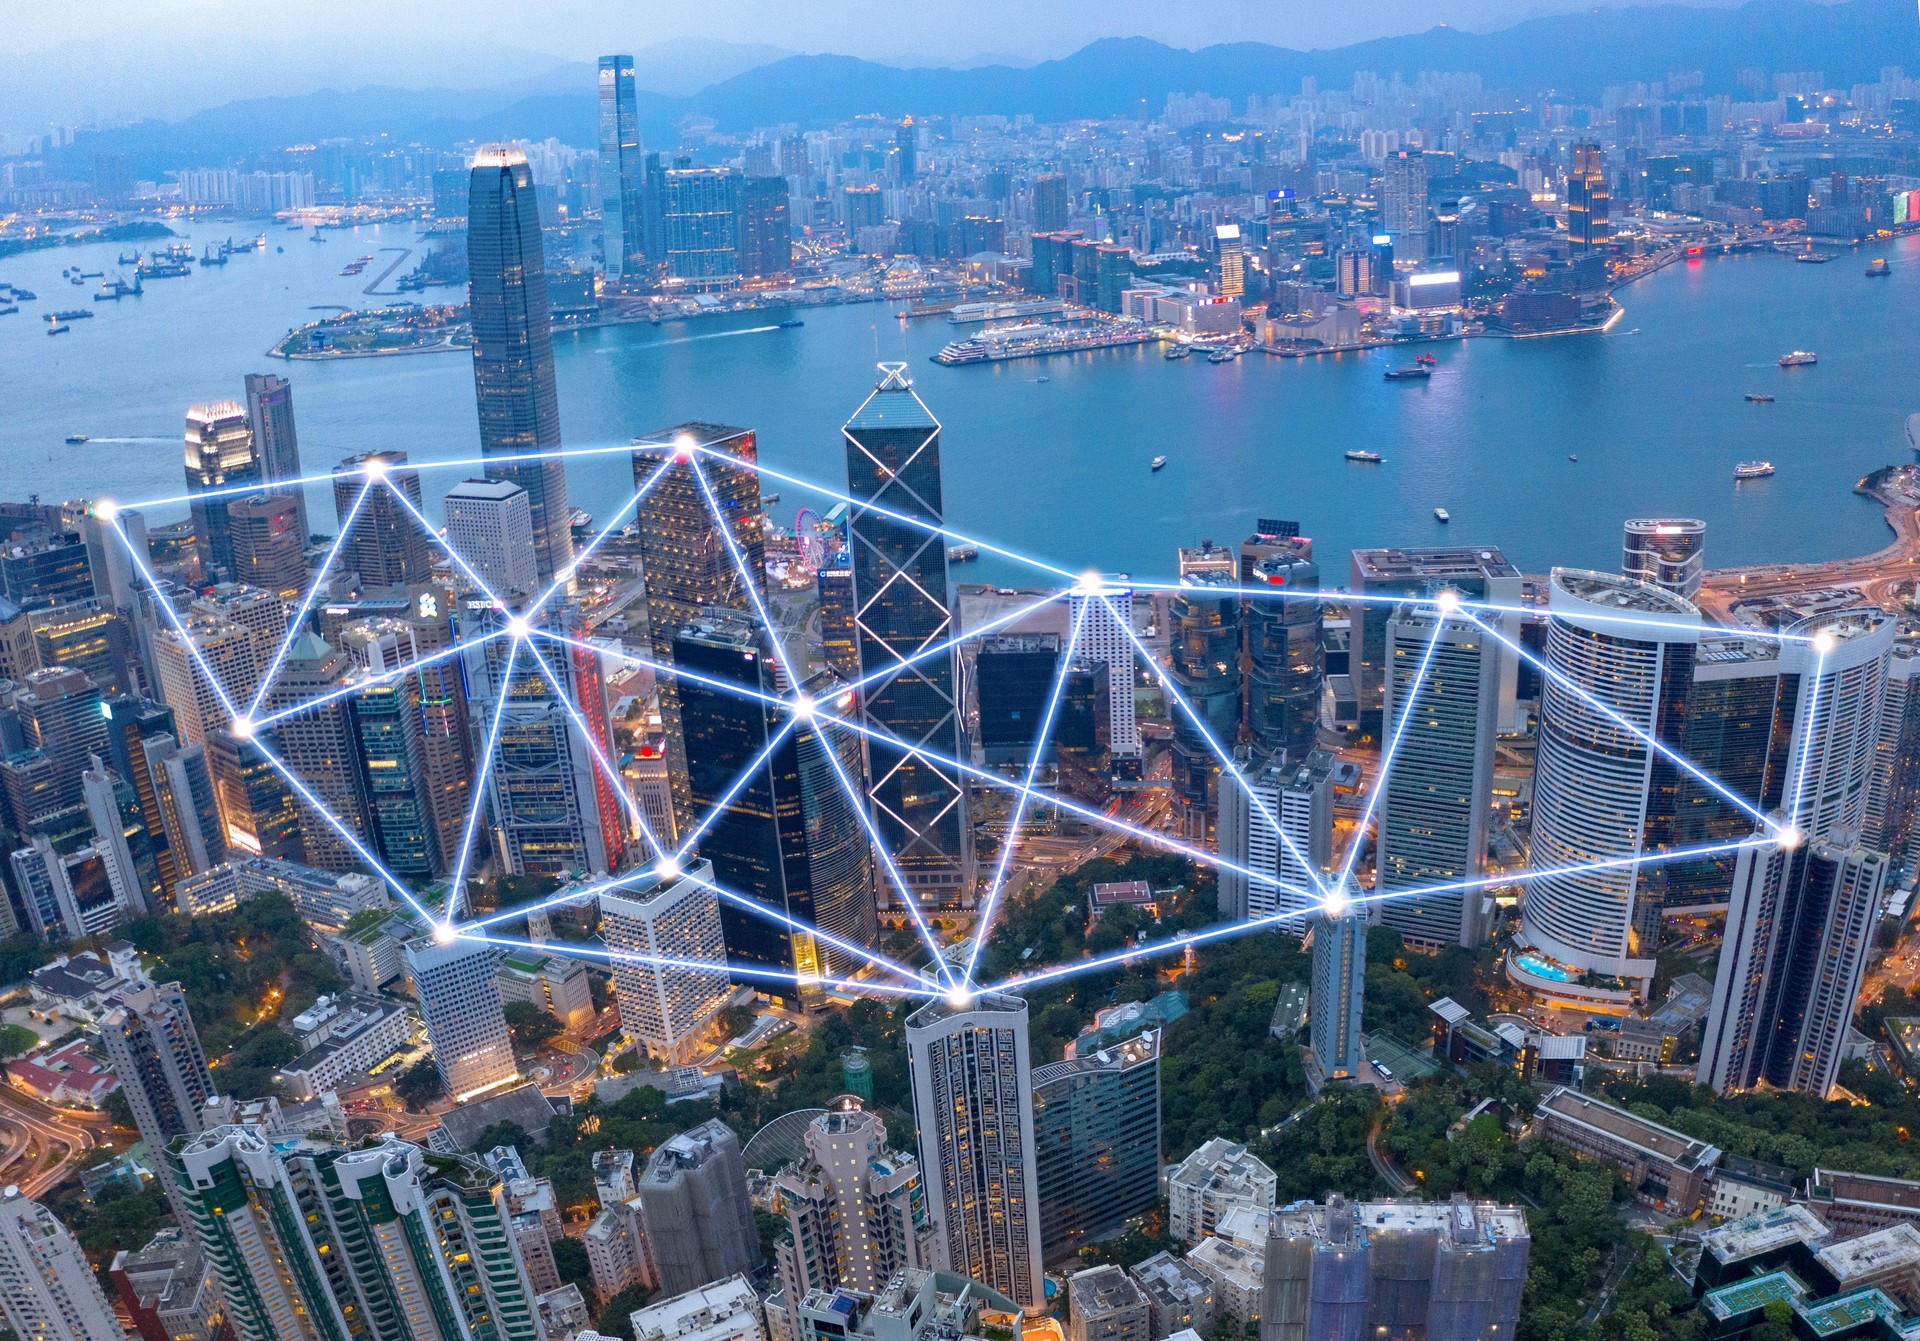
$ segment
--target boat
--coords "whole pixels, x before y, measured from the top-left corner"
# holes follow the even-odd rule
[[[79,445],[87,443],[90,440],[88,435],[84,434],[70,434],[65,437],[65,443],[72,445]]]
[[[1775,473],[1775,466],[1770,461],[1744,461],[1737,464],[1734,470],[1734,478],[1738,481],[1758,479],[1770,476]]]
[[[1816,353],[1800,350],[1794,350],[1778,359],[1778,366],[1785,368],[1799,366],[1814,365],[1818,360]]]
[[[0,305],[0,315],[8,315],[17,314],[19,310],[18,306],[12,303],[8,303],[4,305]]]
[[[1167,463],[1169,458],[1164,455],[1156,455],[1151,462],[1151,470],[1156,472],[1163,468]]]
[[[1443,507],[1436,507],[1433,511],[1436,520],[1442,524],[1446,524],[1450,522],[1450,513]]]
[[[1579,459],[1578,454],[1568,454],[1568,460],[1571,462],[1577,463]]]
[[[139,251],[128,253],[120,253],[117,258],[117,264],[124,266],[132,266],[138,264],[141,258]]]
[[[49,321],[69,321],[92,318],[94,314],[91,310],[83,309],[76,309],[72,310],[62,310],[47,314],[45,319]]]
[[[1867,277],[1884,277],[1890,275],[1890,265],[1886,258],[1880,257],[1872,259],[1865,272]]]
[[[1384,374],[1385,380],[1423,380],[1432,377],[1432,368],[1417,364],[1387,369]]]
[[[47,331],[48,336],[69,332],[72,328],[69,324],[62,322],[56,322],[48,326]]]
[[[325,243],[328,239],[317,229],[310,234],[308,240],[313,243]]]
[[[1750,403],[1772,403],[1776,398],[1770,394],[1758,393],[1746,393],[1745,400]]]
[[[37,300],[37,295],[32,291],[15,286],[12,291],[12,295],[15,300],[22,301],[33,301]]]
[[[804,320],[798,319],[787,319],[777,323],[777,329],[793,329],[803,327],[805,324]]]
[[[1437,364],[1437,357],[1429,353],[1424,353],[1417,356],[1415,360],[1415,364],[1422,365],[1432,366]]]
[[[228,264],[228,253],[221,251],[216,253],[210,245],[197,261],[201,267],[222,266]]]
[[[1832,254],[1807,250],[1796,254],[1794,258],[1797,263],[1810,264],[1823,264],[1835,259]]]
[[[104,278],[104,272],[92,272],[76,271],[80,278],[84,280],[89,279],[97,279]]]
[[[1163,358],[1169,361],[1181,360],[1189,358],[1192,350],[1185,344],[1173,344],[1164,351]]]
[[[1208,363],[1220,364],[1234,361],[1239,355],[1239,351],[1232,349],[1216,349],[1208,353],[1207,358]]]
[[[1374,464],[1382,463],[1384,459],[1379,453],[1366,450],[1355,449],[1346,451],[1344,455],[1346,460],[1354,462]]]
[[[948,548],[947,555],[949,562],[958,563],[970,562],[978,558],[979,550],[976,545],[963,543]]]
[[[190,267],[184,263],[160,261],[154,260],[142,265],[136,272],[137,276],[147,278],[185,277],[191,273]]]

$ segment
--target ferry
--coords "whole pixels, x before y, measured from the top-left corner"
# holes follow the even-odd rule
[[[1432,377],[1432,368],[1417,364],[1387,369],[1384,374],[1385,380],[1424,380]]]
[[[1382,455],[1373,451],[1355,449],[1346,451],[1344,455],[1346,460],[1354,462],[1374,464],[1382,463],[1384,459]]]
[[[1816,353],[1800,350],[1794,350],[1778,359],[1778,366],[1785,368],[1799,366],[1814,365],[1818,360]]]
[[[84,434],[70,434],[65,437],[65,442],[70,445],[81,445],[86,443],[90,440],[88,435]]]
[[[1168,457],[1164,455],[1156,455],[1151,462],[1151,471],[1157,472],[1163,468],[1168,462]]]
[[[948,548],[947,558],[950,563],[961,563],[973,561],[978,558],[979,554],[978,546],[971,544],[960,544]]]
[[[1569,462],[1577,463],[1579,459],[1578,455],[1569,453],[1568,458]]]
[[[1745,400],[1750,403],[1772,403],[1776,398],[1770,394],[1758,393],[1746,393]]]
[[[1443,507],[1436,507],[1433,511],[1436,520],[1443,524],[1450,523],[1450,513]]]
[[[1775,474],[1775,466],[1769,461],[1744,461],[1737,464],[1734,471],[1734,478],[1738,481],[1764,478]]]
[[[793,329],[803,327],[805,324],[804,320],[798,319],[788,319],[777,323],[777,329]]]
[[[1215,364],[1229,363],[1239,358],[1239,351],[1235,349],[1216,349],[1209,352],[1207,356],[1207,362]]]
[[[1824,253],[1808,250],[1797,253],[1794,259],[1797,263],[1810,264],[1823,264],[1835,259],[1831,253]]]
[[[1191,350],[1189,346],[1177,343],[1168,347],[1163,354],[1164,359],[1170,361],[1180,360],[1190,358]]]
[[[72,328],[69,324],[62,322],[56,322],[48,326],[46,333],[50,336],[69,332]]]
[[[1881,257],[1872,259],[1865,272],[1867,277],[1884,277],[1890,275],[1890,265],[1886,258]]]
[[[185,277],[191,273],[188,265],[181,263],[154,260],[144,264],[135,271],[137,276],[147,278]]]
[[[1059,299],[1035,299],[1031,300],[996,301],[960,304],[951,309],[947,317],[948,323],[955,326],[1013,320],[1026,320],[1062,316],[1066,313],[1067,305]]]
[[[12,290],[13,299],[19,301],[37,301],[37,294],[29,290],[15,286]]]

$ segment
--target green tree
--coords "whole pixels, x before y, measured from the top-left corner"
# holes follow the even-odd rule
[[[635,1285],[619,1292],[603,1308],[595,1324],[596,1330],[603,1335],[617,1337],[625,1341],[633,1341],[632,1312],[644,1306],[652,1296],[652,1291],[643,1286]]]
[[[503,1012],[515,1044],[523,1051],[533,1051],[543,1046],[563,1031],[564,1027],[551,1013],[531,1002],[523,1001],[511,1001],[504,1004]]]
[[[571,1284],[578,1286],[583,1296],[590,1298],[594,1295],[591,1265],[584,1244],[578,1239],[564,1235],[552,1241],[552,1253],[562,1285]]]
[[[414,1063],[393,1082],[392,1088],[395,1095],[401,1099],[409,1111],[418,1112],[446,1094],[445,1084],[432,1057],[424,1057]]]

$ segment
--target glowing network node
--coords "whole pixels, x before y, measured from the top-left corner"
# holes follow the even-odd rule
[[[1075,591],[1082,596],[1092,598],[1105,594],[1106,587],[1103,575],[1098,570],[1089,570],[1080,575],[1075,584]]]
[[[945,1002],[955,1010],[965,1010],[971,1007],[976,999],[976,993],[964,985],[951,987],[945,994]]]
[[[1837,638],[1830,629],[1822,629],[1815,634],[1812,640],[1812,645],[1816,652],[1822,656],[1830,654],[1837,645]]]
[[[104,499],[96,501],[93,507],[93,514],[98,520],[110,524],[116,520],[120,510],[119,506],[111,500]]]
[[[363,468],[364,473],[369,480],[376,482],[386,478],[388,471],[388,464],[385,459],[377,456],[370,456],[364,459]]]
[[[433,938],[436,943],[442,945],[451,945],[458,937],[458,931],[452,922],[436,924],[433,934]]]
[[[525,641],[531,634],[531,624],[524,614],[516,614],[509,617],[506,623],[507,632],[516,639]]]
[[[1782,851],[1791,851],[1800,847],[1805,840],[1804,831],[1797,825],[1790,824],[1780,828],[1775,835],[1776,844]]]
[[[684,869],[681,863],[671,855],[660,857],[654,868],[654,873],[663,881],[670,881],[678,879],[683,873]]]
[[[817,709],[817,702],[810,696],[802,694],[795,697],[790,704],[790,710],[795,718],[803,722],[811,721],[815,716]]]
[[[691,460],[698,444],[692,434],[682,433],[675,437],[672,459],[683,463]]]
[[[1461,601],[1460,594],[1454,589],[1448,588],[1440,591],[1435,598],[1435,605],[1443,615],[1450,615],[1456,612],[1460,607]]]
[[[255,724],[249,716],[243,715],[237,715],[232,718],[229,728],[229,733],[237,739],[244,740],[252,738],[256,729]]]

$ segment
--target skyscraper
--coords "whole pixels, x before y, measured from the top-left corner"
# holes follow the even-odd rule
[[[1550,577],[1545,663],[1556,674],[1543,683],[1530,863],[1536,873],[1609,861],[1605,867],[1539,875],[1526,888],[1522,906],[1522,941],[1572,969],[1648,981],[1656,965],[1639,945],[1633,908],[1642,879],[1637,860],[1672,844],[1679,770],[1672,758],[1618,725],[1616,715],[1677,753],[1701,620],[1693,604],[1660,588],[1604,573],[1555,568]],[[1576,685],[1612,710],[1605,714],[1567,686]]]
[[[412,629],[401,621],[376,619],[357,622],[341,631],[340,641],[353,666],[346,678],[363,686],[347,703],[354,745],[364,780],[370,843],[390,872],[418,885],[450,868],[429,806],[425,727],[413,675],[379,677],[384,670],[414,661]]]
[[[700,860],[671,881],[650,870],[599,894],[600,934],[607,947],[622,1029],[650,1058],[672,1065],[690,1063],[700,1050],[701,1041],[732,991],[726,968],[726,950],[718,898],[713,891],[712,863]]]
[[[1218,752],[1232,748],[1240,722],[1240,605],[1234,573],[1229,571],[1199,570],[1185,574],[1169,605],[1169,646],[1173,684],[1192,712],[1176,704],[1169,707],[1173,730],[1171,769],[1175,813],[1187,837],[1204,838],[1214,818],[1221,765]]]
[[[306,852],[302,835],[301,809],[292,790],[253,738],[241,739],[224,729],[208,734],[204,748],[229,851],[305,863]]]
[[[847,1290],[876,1295],[899,1270],[932,1268],[933,1235],[917,1160],[889,1149],[887,1129],[879,1114],[863,1110],[854,1098],[844,1097],[810,1122],[802,1139],[805,1153],[777,1174],[774,1181],[789,1232],[774,1245],[778,1276],[787,1301],[804,1300],[810,1290]]]
[[[633,56],[629,55],[605,55],[598,61],[599,139],[602,228],[606,274],[609,281],[638,280],[644,277],[646,256],[643,204],[643,155],[638,119]]]
[[[53,1213],[9,1184],[0,1195],[0,1313],[15,1336],[25,1341],[123,1341],[125,1334],[77,1240]]]
[[[221,823],[213,775],[204,746],[180,747],[171,735],[163,733],[143,740],[138,751],[131,756],[135,789],[148,813],[149,831],[164,840],[157,851],[167,904],[171,902],[177,880],[206,870],[227,859],[226,833]]]
[[[1745,1090],[1761,1083],[1825,1098],[1836,1078],[1879,917],[1889,865],[1886,855],[1857,846],[1845,832],[1785,847],[1762,834],[1740,851],[1715,988],[1703,1036],[1698,1074],[1702,1082],[1723,1093]]]
[[[245,408],[232,400],[191,406],[186,417],[184,465],[195,546],[206,582],[216,581],[221,572],[231,573],[234,563],[226,509],[230,499],[241,496],[239,486],[262,484],[264,477]],[[211,497],[200,497],[210,491],[220,491]]]
[[[474,369],[482,454],[487,457],[523,457],[559,451],[561,435],[553,365],[550,312],[536,195],[525,154],[514,146],[494,145],[481,148],[471,168],[468,237]],[[569,569],[573,554],[564,465],[556,455],[488,463],[487,478],[515,483],[528,492],[538,580],[546,583]]]
[[[1361,1022],[1365,974],[1367,914],[1363,911],[1322,917],[1314,923],[1309,1008],[1309,1028],[1313,1062],[1308,1071],[1317,1084],[1359,1078],[1362,1063]]]
[[[333,471],[333,494],[337,522],[349,532],[341,542],[333,573],[358,572],[363,588],[402,588],[432,580],[432,556],[423,527],[392,492],[398,488],[417,510],[423,505],[419,472],[408,468],[405,451],[387,449],[356,454],[341,461]],[[350,529],[346,523],[363,488],[367,492]]]
[[[483,940],[421,936],[406,942],[405,953],[435,1062],[449,1095],[462,1101],[519,1078],[495,971],[494,948]]]
[[[1042,1253],[1027,1002],[1014,996],[984,995],[961,1000],[936,999],[907,1016],[906,1035],[920,1158],[941,1266],[1006,1294],[1024,1309],[1038,1305],[1042,1297]]]
[[[1139,777],[1143,755],[1136,715],[1135,686],[1139,679],[1138,653],[1127,633],[1132,629],[1134,592],[1122,577],[1118,582],[1103,578],[1100,590],[1106,604],[1093,595],[1076,591],[1069,599],[1071,622],[1078,624],[1080,631],[1075,658],[1104,664],[1108,671],[1108,742],[1116,775]]]
[[[1387,625],[1383,741],[1399,740],[1391,766],[1381,780],[1375,839],[1379,921],[1396,929],[1415,948],[1434,952],[1453,944],[1474,948],[1487,938],[1485,891],[1452,889],[1413,898],[1395,897],[1403,890],[1475,880],[1486,872],[1501,658],[1499,644],[1467,619],[1443,614],[1432,604],[1409,602],[1393,609]]]
[[[518,485],[504,480],[467,480],[448,491],[443,500],[445,538],[450,549],[460,554],[495,595],[520,594],[530,596],[537,594],[538,582],[529,494]],[[466,574],[455,566],[452,581],[462,588],[470,584]]]
[[[763,1263],[740,1143],[733,1132],[716,1118],[671,1137],[655,1148],[637,1185],[662,1295],[672,1297],[738,1273],[754,1271]]]
[[[301,544],[305,545],[311,534],[304,486],[296,483],[302,476],[290,385],[275,373],[246,374],[244,381],[247,417],[264,481],[270,484],[288,483],[286,494],[295,500]]]
[[[1277,929],[1297,939],[1306,934],[1305,916],[1318,904],[1318,883],[1332,861],[1333,788],[1334,756],[1314,750],[1295,763],[1273,755],[1237,765],[1243,784],[1224,778],[1217,789],[1217,846],[1224,864],[1218,874],[1217,898],[1221,915],[1236,921],[1264,918],[1277,919]],[[1278,832],[1267,816],[1278,820]]]
[[[200,1132],[204,1105],[217,1092],[180,984],[141,983],[114,999],[100,1021],[100,1034],[109,1063],[119,1078],[140,1135],[150,1151],[163,1151],[174,1138]],[[169,1196],[179,1210],[176,1190],[167,1185]]]
[[[1352,550],[1348,590],[1365,599],[1352,614],[1351,669],[1360,730],[1380,740],[1386,644],[1386,625],[1395,606],[1394,597],[1422,598],[1443,587],[1456,591],[1463,599],[1507,608],[1477,612],[1512,642],[1520,642],[1523,575],[1498,549],[1482,546],[1400,548]],[[1521,731],[1527,724],[1517,700],[1518,658],[1501,648],[1498,732]]]
[[[235,580],[289,599],[297,599],[304,591],[309,572],[303,555],[306,537],[297,500],[287,494],[263,493],[230,500],[226,506]]]
[[[1311,558],[1310,542],[1294,541],[1306,551],[1270,554],[1253,562],[1250,585],[1273,589],[1274,596],[1248,598],[1245,608],[1248,675],[1245,709],[1248,735],[1256,752],[1284,751],[1295,761],[1317,747],[1323,667],[1321,605],[1318,599],[1319,570]]]
[[[1040,1245],[1048,1262],[1068,1261],[1085,1245],[1119,1235],[1128,1221],[1156,1210],[1160,1200],[1159,1173],[1161,1152],[1160,1031],[1150,1030],[1100,1050],[1036,1068],[1031,1075]]]
[[[856,779],[863,765],[857,736],[807,722],[768,752],[785,716],[751,695],[776,693],[775,677],[764,635],[755,620],[736,616],[718,616],[689,625],[674,638],[674,664],[694,675],[679,685],[695,814],[712,817],[697,846],[719,886],[856,946],[870,945],[877,935],[871,848],[852,799],[838,780],[839,770]],[[791,999],[818,975],[847,976],[865,967],[865,958],[727,903],[720,910],[730,965],[798,976],[796,986],[756,975],[738,980],[770,995]],[[823,671],[797,688],[800,696],[829,704],[842,692],[839,680]],[[759,766],[740,780],[757,758]]]
[[[739,221],[742,176],[730,168],[676,167],[663,173],[662,202],[667,277],[670,285],[697,290],[735,287],[740,277]]]
[[[1245,254],[1239,224],[1220,224],[1215,229],[1219,295],[1227,297],[1243,297],[1245,293]]]
[[[1395,259],[1417,263],[1426,257],[1429,226],[1429,194],[1427,165],[1420,149],[1402,149],[1389,155],[1384,163],[1382,195],[1382,223],[1385,232],[1391,236]]]
[[[1609,219],[1610,193],[1601,146],[1597,143],[1577,143],[1572,146],[1572,161],[1567,175],[1566,218],[1569,249],[1575,254],[1606,250],[1612,237]]]
[[[654,481],[636,516],[653,660],[672,665],[674,637],[706,609],[752,610],[752,593],[765,587],[756,435],[751,429],[692,422],[637,438],[632,460],[636,488]],[[680,723],[679,682],[663,673],[657,682],[677,828],[685,832],[696,819],[688,783],[688,761]],[[734,563],[729,536],[742,561]],[[705,449],[688,455],[688,447]]]
[[[1033,178],[1031,197],[1031,221],[1033,230],[1038,233],[1054,233],[1064,231],[1068,225],[1068,205],[1067,182],[1064,174],[1046,173]]]
[[[739,187],[739,217],[737,226],[738,270],[741,277],[748,280],[776,279],[792,271],[792,236],[787,178],[759,174],[744,178]]]
[[[362,763],[346,701],[337,698],[296,712],[292,711],[340,688],[347,682],[348,659],[310,630],[293,641],[266,698],[270,709],[291,712],[271,727],[275,753],[316,799],[319,805],[302,798],[298,811],[306,863],[330,871],[359,870],[365,862],[340,830],[344,829],[363,843],[368,835],[366,800],[361,773]]]
[[[843,427],[850,497],[849,519],[864,715],[869,726],[898,740],[868,739],[874,822],[913,895],[925,904],[972,906],[974,876],[973,838],[965,786],[953,768],[934,757],[961,758],[961,714],[952,651],[903,664],[952,636],[940,461],[940,424],[915,392],[903,364],[881,364],[882,381]]]
[[[130,915],[150,916],[164,909],[165,890],[160,878],[153,835],[149,833],[139,799],[132,786],[107,768],[97,754],[81,775],[83,798],[95,837],[95,847],[107,855],[125,895]]]
[[[1629,519],[1625,524],[1622,567],[1623,576],[1652,584],[1691,600],[1697,595],[1703,579],[1705,522],[1688,518]]]

